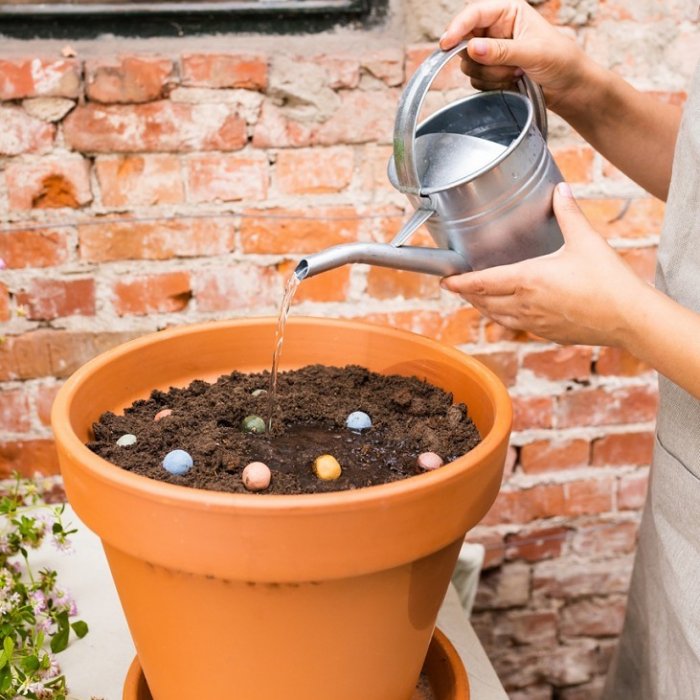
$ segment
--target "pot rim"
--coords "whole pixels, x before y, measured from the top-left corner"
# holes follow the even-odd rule
[[[290,510],[313,511],[354,509],[404,494],[403,499],[419,498],[427,489],[442,488],[465,471],[475,468],[509,435],[512,421],[512,406],[507,390],[496,374],[478,360],[456,349],[416,333],[361,321],[303,316],[289,318],[286,324],[349,328],[411,339],[412,343],[425,346],[439,345],[446,356],[469,366],[472,376],[488,388],[487,392],[494,403],[494,424],[475,448],[439,469],[389,483],[350,490],[311,494],[246,494],[222,492],[172,484],[132,473],[98,456],[86,446],[73,430],[69,415],[69,408],[77,392],[93,373],[102,369],[116,359],[139,350],[144,347],[179,336],[193,335],[211,329],[274,325],[276,318],[268,316],[198,323],[150,333],[122,344],[97,356],[75,371],[58,392],[51,411],[51,424],[55,437],[75,465],[110,486],[148,498],[163,504],[185,505],[189,508],[216,512],[234,509],[244,511],[286,516]]]

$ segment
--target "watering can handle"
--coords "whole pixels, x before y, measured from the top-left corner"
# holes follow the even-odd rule
[[[393,137],[394,159],[397,177],[402,193],[420,195],[421,187],[415,161],[415,135],[419,115],[427,92],[439,72],[454,55],[466,49],[468,42],[464,41],[448,51],[436,50],[420,65],[405,87],[398,105]],[[517,84],[519,92],[527,96],[533,104],[535,121],[544,139],[547,137],[547,111],[541,87],[524,74]]]

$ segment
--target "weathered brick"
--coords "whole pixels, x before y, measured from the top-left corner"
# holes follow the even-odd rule
[[[30,431],[31,427],[31,420],[29,399],[27,391],[23,389],[3,389],[0,393],[0,432],[9,433],[25,433]]]
[[[572,533],[571,544],[571,549],[573,553],[583,556],[592,557],[608,557],[616,555],[629,554],[634,552],[637,537],[638,525],[636,521],[627,520],[618,522],[612,521],[592,521],[580,526]]]
[[[281,108],[269,100],[265,100],[262,105],[259,117],[254,128],[252,144],[257,148],[295,148],[313,145],[314,124],[294,120],[288,117]]]
[[[593,175],[594,152],[592,148],[588,146],[570,146],[566,147],[559,147],[552,150],[553,157],[565,180],[570,183],[587,183],[591,182]]]
[[[51,208],[81,208],[93,200],[89,177],[89,164],[87,160],[78,155],[71,155],[58,159],[46,159],[29,163],[18,162],[10,163],[6,170],[6,178],[10,209],[21,210]]]
[[[562,635],[568,637],[593,636],[616,636],[621,632],[625,609],[625,597],[620,595],[614,595],[605,597],[596,597],[575,601],[563,607],[560,612],[561,617],[559,630]]]
[[[519,610],[515,609],[497,613],[494,622],[494,636],[500,643],[521,645],[525,644],[534,645],[541,649],[552,646],[557,640],[557,624],[558,616],[556,610]]]
[[[288,253],[311,253],[336,244],[356,241],[358,226],[357,212],[353,207],[347,206],[337,207],[317,207],[313,209],[285,209],[245,210],[241,225],[241,241],[243,252],[248,253],[281,254]]]
[[[484,518],[481,524],[488,525],[514,523],[527,523],[538,519],[552,517],[563,513],[565,508],[564,487],[560,484],[544,484],[518,490],[501,490],[490,510]]]
[[[74,315],[91,316],[95,315],[95,282],[93,278],[70,278],[64,279],[34,278],[16,294],[17,303],[25,307],[27,316],[30,320],[49,320]]]
[[[0,381],[48,377],[65,378],[94,356],[118,344],[129,340],[139,334],[135,331],[125,332],[89,332],[40,329],[15,336],[6,336],[4,343],[0,344]]]
[[[553,398],[550,396],[536,396],[532,397],[522,396],[512,396],[513,408],[513,430],[516,431],[538,428],[550,428],[552,425],[553,411]]]
[[[134,156],[112,157],[98,157],[95,161],[95,169],[101,192],[102,202],[105,206],[112,207],[137,206],[149,206],[181,203],[184,199],[184,189],[180,173],[180,163],[177,157],[166,154],[150,154]]]
[[[353,89],[358,87],[360,80],[360,58],[349,54],[331,54],[325,53],[312,56],[310,60],[320,66],[327,75],[327,86],[335,90],[342,88],[349,89]]]
[[[542,527],[534,526],[506,536],[506,559],[523,559],[530,562],[559,557],[572,530],[562,527]]]
[[[46,426],[50,426],[50,420],[51,410],[57,393],[61,386],[61,383],[49,383],[47,384],[41,384],[35,387],[35,399],[37,415],[42,425]]]
[[[9,320],[11,314],[10,310],[10,306],[9,291],[6,285],[0,282],[0,322],[5,322]]]
[[[62,264],[68,260],[69,255],[68,246],[67,229],[39,228],[41,229],[24,230],[0,231],[0,256],[4,261],[8,268],[43,267],[49,267]]]
[[[639,510],[644,506],[648,485],[649,474],[648,470],[644,469],[620,477],[618,485],[617,500],[617,505],[620,510]]]
[[[587,560],[583,561],[573,558],[563,558],[538,563],[534,566],[532,579],[533,593],[550,598],[569,600],[592,595],[606,595],[616,593],[626,593],[632,568],[632,556],[618,558],[613,562],[609,560],[595,561]]]
[[[592,447],[592,458],[591,462],[594,466],[649,465],[651,461],[654,444],[654,435],[652,431],[638,432],[609,435],[594,441]]]
[[[264,90],[268,83],[268,67],[266,54],[251,52],[252,53],[233,52],[224,54],[220,53],[203,54],[197,53],[187,53],[182,55],[182,85],[215,88],[245,88],[255,90]]]
[[[215,150],[228,151],[238,150],[244,146],[247,138],[245,121],[238,113],[236,107],[226,104],[206,104],[196,105],[163,101],[136,105],[100,105],[92,103],[77,107],[64,121],[64,136],[67,144],[75,150],[88,153],[132,152],[136,151],[155,152],[182,152]]]
[[[186,308],[192,295],[189,272],[178,271],[121,279],[115,283],[113,290],[115,311],[120,315],[145,315],[155,313],[169,313],[182,311]]]
[[[615,376],[634,376],[648,372],[652,369],[650,366],[632,355],[625,350],[619,348],[607,347],[601,347],[599,353],[599,357],[595,364],[595,370],[596,374],[604,376],[612,375]]]
[[[538,440],[522,446],[520,452],[520,461],[524,472],[531,473],[543,473],[568,469],[580,468],[585,466],[589,463],[590,453],[590,442],[583,438],[566,439],[561,437],[550,440]]]
[[[186,160],[186,164],[189,200],[195,202],[205,202],[251,200],[263,200],[267,198],[269,174],[269,165],[266,157],[258,154],[252,154],[248,156],[226,155],[210,155],[192,156]]]
[[[390,86],[400,86],[404,80],[404,53],[400,48],[384,47],[386,48],[377,49],[363,53],[360,60],[363,69]]]
[[[0,60],[0,100],[15,100],[29,97],[42,96],[53,96],[75,98],[80,95],[80,63],[74,59],[56,59],[35,57],[33,58]]]
[[[248,313],[257,308],[275,307],[281,299],[281,280],[274,267],[262,267],[244,263],[222,267],[197,270],[192,272],[192,289],[197,309],[204,312],[223,311],[238,311]]]
[[[475,610],[507,608],[526,604],[529,598],[530,574],[530,567],[522,562],[505,563],[500,569],[485,571],[482,575],[474,604]]]
[[[28,440],[8,441],[0,442],[0,478],[7,477],[15,471],[24,476],[31,477],[38,473],[44,475],[59,474],[58,459],[53,440],[47,439],[26,439]]]
[[[431,86],[431,91],[441,91],[464,87],[469,85],[469,80],[465,74],[461,71],[461,56],[455,56],[438,74]],[[405,67],[406,75],[406,80],[410,79],[417,69],[420,64],[431,54],[435,51],[435,44],[427,44],[408,46],[406,49],[406,63]]]
[[[352,148],[341,146],[337,147],[284,150],[278,151],[275,168],[275,181],[278,191],[287,194],[320,194],[343,191],[351,184],[354,168],[354,154]]]
[[[658,394],[655,388],[647,386],[631,386],[610,389],[594,388],[569,392],[557,397],[555,410],[556,426],[560,428],[582,426],[608,425],[652,421],[655,417],[658,401]]]
[[[578,481],[568,482],[563,485],[564,491],[564,506],[560,514],[576,516],[603,513],[611,511],[613,507],[613,497],[616,483],[614,477],[606,477],[599,479],[589,479]]]
[[[165,260],[176,257],[215,256],[233,251],[235,240],[234,223],[228,218],[203,220],[169,219],[141,222],[123,222],[117,221],[78,226],[80,258],[87,262],[103,262],[126,259],[138,259]]]
[[[370,266],[367,277],[367,293],[371,296],[378,299],[389,299],[399,297],[407,299],[419,298],[426,299],[436,299],[440,297],[439,278],[433,275],[423,274],[374,266]]]
[[[395,191],[387,176],[387,167],[389,160],[393,153],[393,147],[386,145],[368,144],[359,151],[360,175],[363,191],[368,194],[391,192]],[[406,216],[401,210],[396,209],[394,213],[398,216]]]
[[[616,238],[627,239],[659,235],[662,227],[665,208],[664,202],[650,197],[639,199],[606,199],[584,198],[578,199],[579,206],[594,228],[608,239]]]
[[[173,82],[173,61],[163,58],[127,55],[118,58],[89,60],[85,62],[87,96],[90,100],[103,103],[139,103],[157,100],[166,95],[169,84]]]
[[[592,347],[568,346],[545,351],[528,353],[523,360],[523,367],[532,371],[535,375],[552,381],[571,380],[584,380],[589,378],[591,373]]]
[[[55,127],[26,113],[23,109],[13,106],[0,106],[0,122],[3,126],[0,130],[0,156],[14,156],[26,153],[34,153],[41,154],[46,152],[52,148],[55,132]]]
[[[470,543],[476,543],[481,544],[484,548],[484,561],[481,569],[486,570],[501,565],[505,559],[505,545],[504,536],[493,530],[487,527],[477,526],[467,533],[465,540]]]
[[[487,366],[490,370],[494,372],[505,385],[509,387],[514,385],[516,381],[518,370],[518,360],[516,352],[504,351],[499,352],[475,353],[472,356]]]

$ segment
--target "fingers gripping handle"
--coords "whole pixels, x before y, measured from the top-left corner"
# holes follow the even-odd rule
[[[438,74],[451,58],[467,48],[468,42],[464,41],[447,51],[436,50],[420,65],[405,87],[398,105],[393,134],[394,162],[400,191],[409,194],[420,195],[421,186],[416,165],[415,138],[420,112],[425,98],[430,87]],[[533,105],[535,120],[543,138],[547,138],[547,116],[544,98],[540,87],[524,75],[518,82],[518,88],[521,93],[528,96]]]

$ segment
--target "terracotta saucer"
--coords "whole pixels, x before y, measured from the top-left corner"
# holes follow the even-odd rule
[[[439,629],[435,629],[422,670],[422,674],[429,682],[434,700],[469,700],[470,696],[469,684],[466,671],[457,651],[445,635]],[[123,700],[153,700],[137,657],[135,657],[129,669],[125,682],[123,692]],[[418,687],[411,700],[427,700],[430,696]]]

